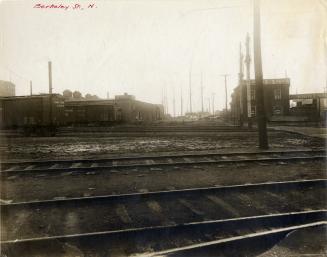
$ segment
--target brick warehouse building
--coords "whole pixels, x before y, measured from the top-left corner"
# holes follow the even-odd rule
[[[72,123],[86,123],[109,122],[121,122],[125,123],[142,122],[151,122],[161,120],[164,118],[163,109],[163,105],[148,103],[136,100],[134,96],[126,93],[122,95],[116,95],[114,99],[79,100],[65,100],[65,112],[66,120]]]
[[[115,104],[121,108],[121,116],[122,122],[136,122],[141,121],[148,122],[160,120],[163,120],[164,116],[163,106],[159,104],[153,104],[140,101],[136,100],[134,96],[126,93],[122,95],[116,95],[114,100]]]
[[[283,116],[289,114],[289,96],[290,78],[282,78],[278,79],[263,79],[264,93],[264,100],[265,106],[266,116],[268,120],[273,116]],[[253,121],[256,115],[256,105],[255,84],[255,80],[241,80],[241,83],[234,90],[231,97],[232,98],[231,105],[231,114],[232,120],[236,123],[240,123],[244,122]]]
[[[245,122],[250,124],[254,121],[256,114],[256,89],[255,80],[250,78],[251,57],[250,50],[250,38],[248,33],[246,40],[246,45],[245,43],[246,52],[245,59],[242,52],[242,46],[240,43],[239,70],[239,81],[238,85],[234,90],[231,97],[231,117],[235,124],[238,123],[241,125]],[[266,116],[269,121],[272,117],[289,115],[289,98],[290,78],[280,78],[278,79],[263,79],[264,97],[264,101]],[[246,79],[243,78],[244,74],[244,62],[246,66],[246,71],[245,73]]]

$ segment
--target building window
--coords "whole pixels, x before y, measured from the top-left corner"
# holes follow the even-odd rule
[[[273,106],[273,114],[276,115],[281,115],[282,113],[282,111],[281,106]]]
[[[281,88],[279,85],[278,87],[274,89],[274,96],[275,100],[281,100],[282,97]]]
[[[251,116],[255,116],[256,114],[256,106],[251,106]]]
[[[253,86],[251,89],[251,100],[255,100],[255,89]]]

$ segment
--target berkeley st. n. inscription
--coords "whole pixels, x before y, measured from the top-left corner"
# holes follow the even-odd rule
[[[98,7],[93,3],[85,4],[77,3],[66,5],[68,4],[46,4],[38,3],[34,5],[33,8],[37,9],[41,9],[45,10],[49,9],[60,10],[79,10],[90,9],[94,9]]]

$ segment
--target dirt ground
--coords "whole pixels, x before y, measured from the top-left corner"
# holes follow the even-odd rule
[[[192,151],[205,151],[218,150],[225,151],[233,149],[239,150],[243,149],[245,150],[257,147],[257,132],[221,132],[214,136],[210,135],[194,136],[161,136],[131,137],[109,137],[107,133],[97,137],[55,137],[49,138],[43,137],[11,138],[2,138],[0,145],[1,160],[16,160],[29,159],[33,160],[40,159],[60,159],[83,158],[99,158],[104,156],[140,153],[154,153]],[[290,149],[324,147],[325,145],[325,140],[287,132],[278,131],[274,131],[269,133],[270,148],[286,148]]]
[[[326,246],[327,225],[324,226],[319,226],[310,228],[302,229],[297,230],[290,233],[282,240],[271,249],[258,257],[285,257],[306,256],[327,257],[327,244]]]

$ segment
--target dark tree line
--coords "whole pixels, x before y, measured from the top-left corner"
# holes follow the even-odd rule
[[[76,91],[72,92],[71,90],[67,89],[63,91],[63,96],[68,99],[78,99],[95,100],[100,98],[96,95],[92,95],[88,93],[83,97],[82,93],[78,91]]]

